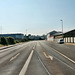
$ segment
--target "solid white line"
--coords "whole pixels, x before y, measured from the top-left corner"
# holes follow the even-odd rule
[[[49,47],[51,48],[59,54],[64,57],[70,61],[75,64],[75,61],[71,59],[65,55],[54,49],[55,48]]]
[[[20,75],[25,75],[29,64],[33,54],[34,50],[32,50],[26,62],[25,63],[25,64],[19,74]]]
[[[64,62],[54,56],[54,58],[61,62],[71,69],[75,71],[75,69],[70,66]]]
[[[64,64],[71,69],[75,71],[75,69],[70,66],[61,60],[54,56],[53,57]],[[50,47],[51,48],[56,51],[54,48]]]

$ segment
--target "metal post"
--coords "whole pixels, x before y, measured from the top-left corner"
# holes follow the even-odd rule
[[[62,29],[62,35],[63,33],[63,20],[59,20],[61,21]]]
[[[62,29],[62,38],[63,36],[63,20],[59,20],[61,21]]]

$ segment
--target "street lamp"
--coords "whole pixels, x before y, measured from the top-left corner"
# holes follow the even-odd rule
[[[63,33],[63,20],[59,20],[61,21],[62,29],[62,35]]]
[[[59,20],[61,21],[62,29],[62,38],[63,36],[63,20]]]

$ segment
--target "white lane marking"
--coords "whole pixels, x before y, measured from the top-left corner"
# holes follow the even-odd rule
[[[35,48],[35,44],[33,47],[33,51]]]
[[[33,49],[35,49],[34,46]]]
[[[55,48],[49,47],[51,48],[59,54],[64,57],[70,61],[75,64],[75,61],[71,59],[65,55],[54,49]]]
[[[64,62],[54,56],[54,58],[61,62],[71,69],[74,70],[75,70],[75,69],[70,66]],[[45,52],[43,52],[46,58],[51,58],[49,59],[53,60],[53,57],[49,55],[49,57],[47,56]]]
[[[43,52],[44,56],[47,58],[49,58],[45,52]]]
[[[51,75],[43,63],[39,57],[38,56],[39,60],[44,68],[48,74],[49,75]]]
[[[33,54],[34,50],[32,50],[29,56],[22,69],[19,74],[20,75],[25,75],[29,64]]]
[[[56,59],[65,65],[71,69],[75,71],[75,69],[70,66],[61,60],[54,56],[55,60]]]
[[[10,59],[10,62],[15,59],[17,59],[15,58],[21,54],[19,53],[17,54]]]
[[[53,56],[49,55],[47,55],[44,51],[43,53],[46,58],[51,58],[49,59],[53,60]]]
[[[70,66],[61,60],[55,57],[53,57],[64,64],[71,69],[75,71],[75,69]]]
[[[33,47],[33,51],[35,48],[35,44]]]
[[[48,57],[52,60],[53,60],[53,56],[48,55],[50,56]]]

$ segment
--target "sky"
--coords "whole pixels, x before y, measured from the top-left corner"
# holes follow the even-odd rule
[[[64,32],[65,32],[75,29],[75,0],[0,0],[0,33],[21,33],[26,34],[26,30],[27,30],[27,34],[39,35],[46,34],[51,31],[55,30],[58,31],[62,31],[61,19],[63,20],[63,28]]]

